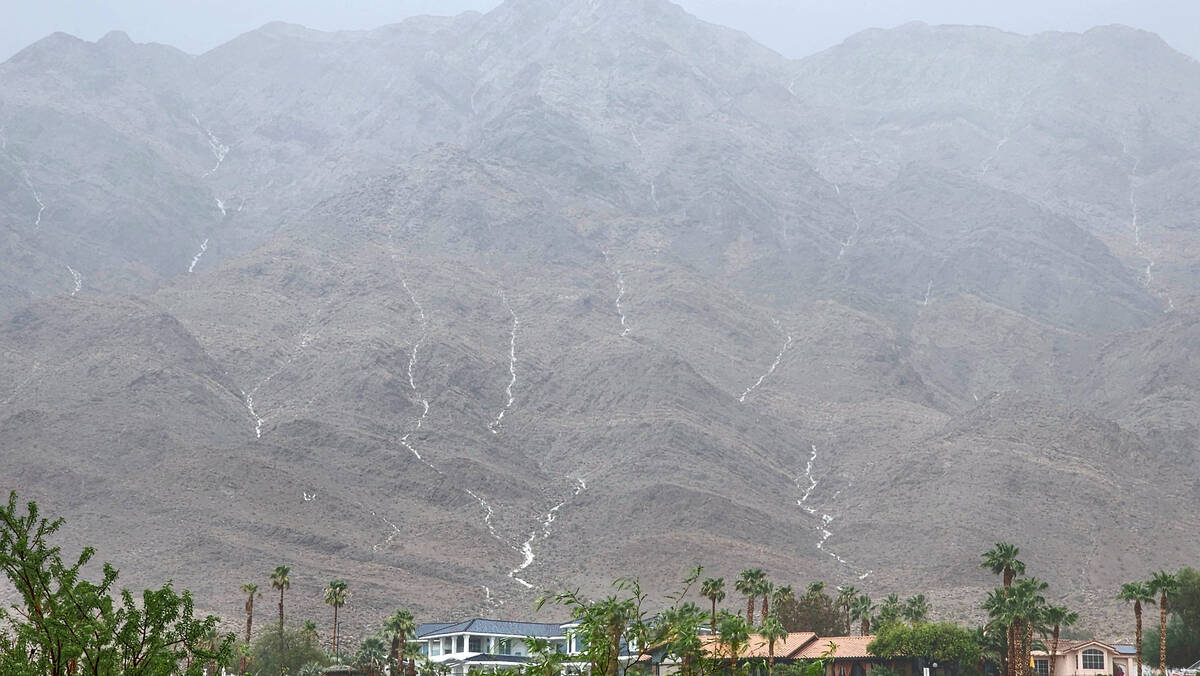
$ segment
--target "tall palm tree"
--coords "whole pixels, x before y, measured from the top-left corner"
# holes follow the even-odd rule
[[[1019,641],[1018,663],[1015,665],[1018,676],[1027,676],[1030,664],[1032,648],[1032,637],[1034,629],[1042,624],[1041,619],[1046,603],[1042,593],[1048,588],[1048,584],[1036,578],[1021,578],[1015,581],[1007,593],[1012,597],[1016,619],[1016,629],[1013,636]]]
[[[930,609],[930,605],[926,600],[923,594],[916,594],[905,601],[901,610],[901,614],[908,622],[914,626],[923,623],[926,619]]]
[[[389,654],[389,663],[396,674],[401,673],[399,660],[407,641],[407,637],[415,632],[415,623],[412,615],[408,610],[398,609],[395,613],[386,619],[384,623],[384,632],[392,636]]]
[[[869,635],[872,614],[877,608],[873,605],[870,596],[862,592],[853,600],[851,608],[851,619],[856,620],[860,622],[860,635],[865,636]]]
[[[1159,674],[1166,674],[1166,626],[1168,606],[1168,596],[1179,592],[1180,583],[1176,576],[1164,570],[1160,570],[1154,574],[1147,584],[1148,589],[1152,595],[1160,595],[1160,629]]]
[[[836,602],[838,606],[844,612],[845,624],[847,633],[850,633],[851,615],[851,605],[859,592],[854,586],[848,584],[844,584],[837,587],[838,596]]]
[[[786,640],[788,633],[777,617],[773,616],[769,616],[764,621],[759,631],[763,639],[767,641],[768,649],[768,676],[773,676],[773,671],[775,660],[775,643],[781,640]]]
[[[325,603],[333,607],[333,625],[331,641],[332,651],[335,661],[340,661],[339,654],[339,631],[338,618],[339,610],[345,603],[349,595],[346,582],[342,580],[331,580],[325,589]]]
[[[1015,672],[1016,664],[1016,643],[1013,639],[1015,626],[1020,612],[1009,588],[997,588],[990,592],[982,607],[988,612],[990,619],[987,629],[1004,629],[1004,647],[1002,661],[1004,665],[1004,674],[1011,676]]]
[[[710,600],[712,608],[711,621],[710,629],[714,632],[716,631],[717,615],[716,610],[717,604],[725,599],[726,595],[724,578],[708,578],[703,581],[701,585],[701,595]]]
[[[1007,592],[1016,576],[1025,574],[1025,564],[1017,558],[1020,552],[1018,547],[1010,543],[998,542],[993,548],[982,555],[983,559],[982,567],[1003,576],[1003,586]],[[1010,676],[1015,673],[1016,651],[1017,640],[1015,632],[1019,627],[1015,623],[1008,626],[1008,631],[1006,638],[1008,648],[1006,660],[1006,673]]]
[[[772,593],[773,614],[778,617],[784,604],[794,601],[794,592],[791,585],[781,585],[776,587]]]
[[[1137,666],[1138,664],[1137,676],[1142,676],[1142,602],[1153,602],[1154,598],[1147,584],[1140,581],[1123,584],[1118,595],[1118,599],[1133,603],[1136,622],[1136,633],[1135,631]]]
[[[825,582],[820,581],[816,581],[809,584],[806,589],[806,597],[812,598],[822,594],[826,586]]]
[[[247,615],[245,633],[245,642],[249,645],[251,638],[254,600],[256,596],[262,596],[258,591],[258,585],[254,583],[246,583],[241,586],[241,592],[247,594],[247,600],[245,604],[245,611]],[[239,674],[246,674],[246,669],[247,655],[242,655],[240,659]]]
[[[731,676],[736,675],[736,665],[742,649],[749,642],[749,631],[750,625],[738,614],[725,614],[720,621],[718,633],[720,643],[729,649],[730,671]]]
[[[1063,606],[1052,606],[1047,607],[1044,614],[1045,623],[1052,627],[1052,639],[1049,664],[1049,676],[1054,676],[1057,653],[1059,644],[1060,630],[1073,625],[1078,621],[1078,614]]]
[[[746,621],[748,626],[753,626],[754,610],[755,602],[759,587],[759,583],[766,578],[763,569],[755,569],[746,569],[742,571],[734,585],[735,590],[747,597],[747,604]]]
[[[384,673],[383,669],[387,656],[387,650],[382,640],[377,637],[369,637],[363,640],[354,659],[355,665],[371,676],[377,676]]]
[[[756,591],[758,596],[762,598],[761,616],[764,622],[767,618],[769,614],[770,600],[774,590],[774,584],[765,578],[758,583]]]
[[[279,602],[278,606],[279,618],[279,633],[282,640],[284,629],[284,591],[290,588],[290,566],[278,565],[270,575],[271,588],[279,590]]]
[[[893,593],[888,595],[880,605],[878,615],[875,624],[881,627],[882,626],[899,620],[902,614],[902,602],[897,594]]]

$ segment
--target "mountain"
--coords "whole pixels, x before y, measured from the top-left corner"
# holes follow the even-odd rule
[[[320,590],[330,578],[347,578],[354,596],[343,612],[351,640],[399,605],[428,620],[477,613],[525,616],[539,589],[569,584],[597,594],[617,575],[637,574],[658,594],[700,562],[715,576],[761,565],[777,580],[849,582],[874,594],[926,592],[942,618],[974,618],[988,579],[977,556],[998,539],[1020,543],[1028,565],[1104,633],[1126,612],[1111,600],[1118,582],[1194,560],[1198,388],[1194,362],[1200,242],[1194,194],[1200,66],[1149,34],[1122,27],[1022,36],[980,27],[910,25],[860,34],[821,54],[791,62],[732,30],[698,21],[667,1],[510,0],[488,14],[416,19],[371,31],[331,33],[272,23],[197,57],[113,34],[95,43],[54,34],[0,65],[0,435],[0,481],[67,518],[67,542],[92,545],[139,584],[171,578],[232,623],[241,611],[239,586],[286,562],[294,568],[290,614],[323,618]]]

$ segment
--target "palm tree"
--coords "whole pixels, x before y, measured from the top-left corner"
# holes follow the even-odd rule
[[[922,594],[917,594],[907,599],[900,611],[903,617],[914,626],[925,621],[930,609],[930,605]]]
[[[991,620],[988,624],[987,628],[998,628],[1003,627],[1005,631],[1005,646],[1002,659],[1005,674],[1010,676],[1014,673],[1016,658],[1016,645],[1013,639],[1019,611],[1009,588],[998,588],[990,592],[982,607],[987,610]]]
[[[747,597],[747,606],[746,621],[748,626],[753,626],[754,610],[756,596],[758,592],[760,582],[766,578],[763,569],[744,569],[735,582],[735,590]]]
[[[860,633],[863,637],[869,635],[872,614],[876,608],[873,604],[869,595],[862,593],[853,600],[850,612],[852,620],[858,620],[860,623]]]
[[[850,613],[851,605],[859,592],[854,586],[847,584],[837,586],[838,597],[837,595],[837,606],[842,609],[845,617],[845,624],[847,633],[849,633],[851,621]]]
[[[875,623],[879,627],[899,620],[902,614],[902,602],[897,594],[893,593],[887,596],[879,607],[879,613]]]
[[[807,586],[805,596],[811,598],[813,598],[822,594],[826,586],[825,582],[819,581],[811,583]]]
[[[246,583],[241,586],[241,592],[247,594],[247,600],[245,604],[245,611],[247,615],[245,633],[245,643],[250,644],[253,616],[254,597],[262,595],[258,591],[258,585],[254,583]],[[242,655],[240,659],[239,674],[246,674],[246,669],[247,655]]]
[[[773,676],[773,671],[775,659],[775,653],[774,649],[776,641],[786,640],[788,633],[778,618],[774,616],[770,616],[765,619],[759,631],[760,635],[767,641],[768,649],[768,676]]]
[[[383,668],[387,658],[387,649],[382,639],[373,636],[364,639],[360,645],[354,661],[356,666],[372,676],[383,673]]]
[[[720,643],[729,649],[730,669],[731,676],[736,675],[736,665],[742,649],[749,640],[749,624],[740,615],[727,613],[721,619],[718,632]]]
[[[340,661],[339,654],[339,645],[338,618],[339,610],[345,603],[348,597],[347,583],[342,580],[331,580],[325,590],[325,595],[324,599],[326,604],[332,606],[334,611],[332,636],[331,639],[332,651],[335,661]]]
[[[701,585],[701,595],[711,601],[712,607],[711,623],[710,628],[714,633],[716,630],[717,617],[716,610],[717,603],[723,601],[726,596],[724,578],[710,578],[704,580]]]
[[[270,576],[271,588],[279,590],[279,602],[278,606],[279,614],[279,633],[282,640],[284,629],[284,591],[290,588],[290,566],[278,565]]]
[[[305,639],[310,643],[315,644],[318,639],[318,627],[315,621],[311,620],[305,620],[301,628],[301,632]]]
[[[1014,636],[1020,643],[1016,673],[1020,676],[1025,676],[1028,672],[1031,658],[1033,629],[1041,624],[1041,618],[1046,602],[1042,592],[1048,588],[1048,584],[1036,578],[1019,578],[1007,592],[1011,598],[1016,619]]]
[[[1118,599],[1133,602],[1136,622],[1136,630],[1135,634],[1136,644],[1136,654],[1138,667],[1137,676],[1142,676],[1142,602],[1153,602],[1154,598],[1147,584],[1140,581],[1123,584],[1118,595]]]
[[[1020,552],[1018,547],[1010,543],[998,542],[993,548],[982,555],[983,559],[982,567],[1003,576],[1003,586],[1007,592],[1016,576],[1025,574],[1025,564],[1017,558]],[[1015,673],[1016,649],[1016,637],[1015,632],[1018,628],[1015,622],[1009,626],[1006,640],[1008,647],[1006,662],[1006,674],[1011,675]]]
[[[1078,614],[1063,606],[1047,606],[1043,618],[1048,626],[1052,626],[1052,639],[1049,664],[1049,676],[1054,676],[1057,653],[1061,628],[1070,627],[1078,621]]]
[[[756,591],[758,596],[762,598],[761,617],[765,621],[769,614],[770,600],[774,590],[774,584],[765,578],[758,583]]]
[[[1160,631],[1159,674],[1166,674],[1166,625],[1168,606],[1168,596],[1179,592],[1180,583],[1176,576],[1164,570],[1154,573],[1147,585],[1148,589],[1152,595],[1160,595]]]
[[[412,615],[408,610],[398,609],[394,614],[386,619],[384,623],[385,634],[390,634],[392,638],[389,654],[389,663],[397,674],[401,673],[399,660],[407,637],[415,632],[415,623]]]

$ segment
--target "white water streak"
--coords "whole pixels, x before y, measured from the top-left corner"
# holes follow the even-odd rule
[[[203,126],[197,116],[193,113],[191,116],[196,125],[205,135],[209,148],[215,159],[215,165],[202,176],[206,177],[214,173],[218,170],[230,149],[227,145],[223,144],[220,139],[207,128]]]
[[[517,381],[516,360],[516,341],[517,331],[520,323],[516,314],[502,289],[500,289],[499,294],[505,307],[512,317],[512,325],[510,333],[510,344],[509,363],[510,379],[505,389],[506,397],[506,403],[493,422],[489,424],[488,429],[494,434],[498,434],[502,426],[502,420],[515,401],[513,389]]]
[[[656,186],[655,182],[651,179],[650,186],[650,197],[654,205],[655,210],[657,213],[660,209],[660,204],[657,197],[656,190]]]
[[[73,283],[73,288],[69,296],[75,296],[82,288],[83,278],[81,274],[69,265],[66,265],[66,267],[72,277]]]
[[[248,411],[255,424],[254,432],[255,431],[256,439],[261,439],[262,427],[265,420],[256,413],[254,406],[253,393],[247,393],[242,391],[244,406]],[[251,391],[256,391],[259,387],[267,381],[265,381]]]
[[[785,353],[793,342],[792,334],[784,332],[778,320],[772,318],[772,322],[777,330],[786,336],[784,344],[769,367],[764,373],[760,375],[756,382],[749,386],[738,398],[739,402],[744,402],[747,396],[760,386],[768,376],[774,372],[780,363]]]
[[[537,538],[540,529],[536,528],[531,531],[529,536],[524,542],[520,550],[523,556],[522,563],[508,573],[509,577],[526,588],[532,589],[533,585],[518,575],[524,571],[532,565],[535,559],[533,544]],[[578,496],[586,487],[586,481],[581,478],[575,478],[576,483],[572,495],[553,506],[546,514],[541,524],[540,532],[543,540],[549,537],[552,525],[558,512],[570,499]]]
[[[816,508],[807,504],[809,499],[819,482],[814,476],[813,471],[818,454],[816,446],[811,444],[811,454],[808,460],[802,477],[797,477],[795,481],[797,488],[803,490],[801,497],[797,500],[797,504],[809,514],[815,516],[817,512]],[[820,524],[817,529],[819,538],[816,544],[817,549],[833,558],[842,565],[854,569],[853,565],[837,553],[825,548],[827,542],[834,533],[828,528],[835,518],[831,515],[822,512],[820,516]],[[866,578],[874,571],[868,570],[856,576],[861,580]],[[808,482],[808,486],[801,488],[800,483],[802,478]],[[839,492],[834,497],[838,496]]]
[[[35,187],[27,171],[22,168],[22,174],[25,182],[38,206],[38,211],[33,225],[34,229],[40,228],[41,219],[46,206]]]
[[[931,279],[927,286],[923,301],[919,304],[922,306],[928,306],[930,301],[930,297],[932,286],[933,281]]]
[[[837,260],[841,260],[847,248],[853,245],[861,229],[862,221],[856,209],[852,207],[851,209],[855,220],[855,227],[851,234],[845,239],[840,242],[840,248],[837,256]]]
[[[222,217],[225,217],[227,214],[227,212],[224,201],[219,198],[214,198],[217,207],[220,211]]]
[[[411,349],[407,370],[409,385],[414,394],[420,397],[415,381],[415,370],[418,363],[418,352],[428,333],[427,317],[422,306],[408,284],[406,279],[401,276],[401,283],[413,304],[418,309],[421,332]],[[439,475],[443,474],[440,470],[422,456],[409,441],[410,435],[414,432],[420,431],[429,414],[430,406],[427,398],[422,397],[420,400],[422,411],[413,428],[401,437],[400,443],[419,460]]]
[[[618,265],[612,262],[607,251],[601,250],[605,260],[612,268],[616,279],[617,287],[617,293],[614,304],[619,316],[620,324],[622,328],[620,335],[622,337],[626,337],[630,331],[622,302],[626,289],[622,271]]]
[[[373,551],[379,552],[384,546],[392,543],[397,536],[404,535],[395,523],[372,510],[368,510],[372,516],[374,516],[389,526],[392,531],[385,540],[372,546]]]
[[[1132,231],[1135,250],[1138,256],[1146,262],[1141,282],[1145,288],[1153,293],[1153,268],[1157,264],[1148,249],[1142,235],[1142,225],[1139,218],[1139,207],[1136,199],[1137,181],[1137,173],[1140,166],[1140,158],[1136,158],[1131,155],[1124,140],[1122,144],[1123,153],[1134,161],[1129,173],[1129,194],[1128,199],[1130,207],[1131,221],[1130,227]],[[1164,290],[1159,295],[1164,296],[1167,302],[1163,313],[1170,313],[1174,311],[1174,303],[1168,292]]]
[[[202,242],[198,251],[194,256],[189,266],[187,271],[189,274],[193,273],[196,266],[208,248],[209,238],[205,238]]]

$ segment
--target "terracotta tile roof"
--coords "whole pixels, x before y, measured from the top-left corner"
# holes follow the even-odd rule
[[[776,641],[774,648],[776,658],[790,657],[818,638],[814,632],[790,632],[785,639]],[[758,634],[750,634],[748,644],[739,657],[746,658],[766,658],[769,654],[768,642]],[[728,656],[727,649],[719,642],[719,636],[712,635],[700,636],[703,649],[713,656]]]
[[[875,636],[870,635],[866,636],[845,636],[823,637],[809,644],[798,654],[792,657],[810,659],[823,657],[833,645],[833,658],[838,659],[872,657],[867,651],[867,645],[873,641]]]
[[[1076,640],[1060,639],[1057,648],[1057,654],[1062,655],[1076,651],[1088,646],[1105,649],[1111,652],[1121,652],[1112,645],[1099,640]],[[1044,638],[1043,642],[1046,646],[1048,650],[1033,650],[1032,653],[1039,655],[1048,655],[1052,641]]]

